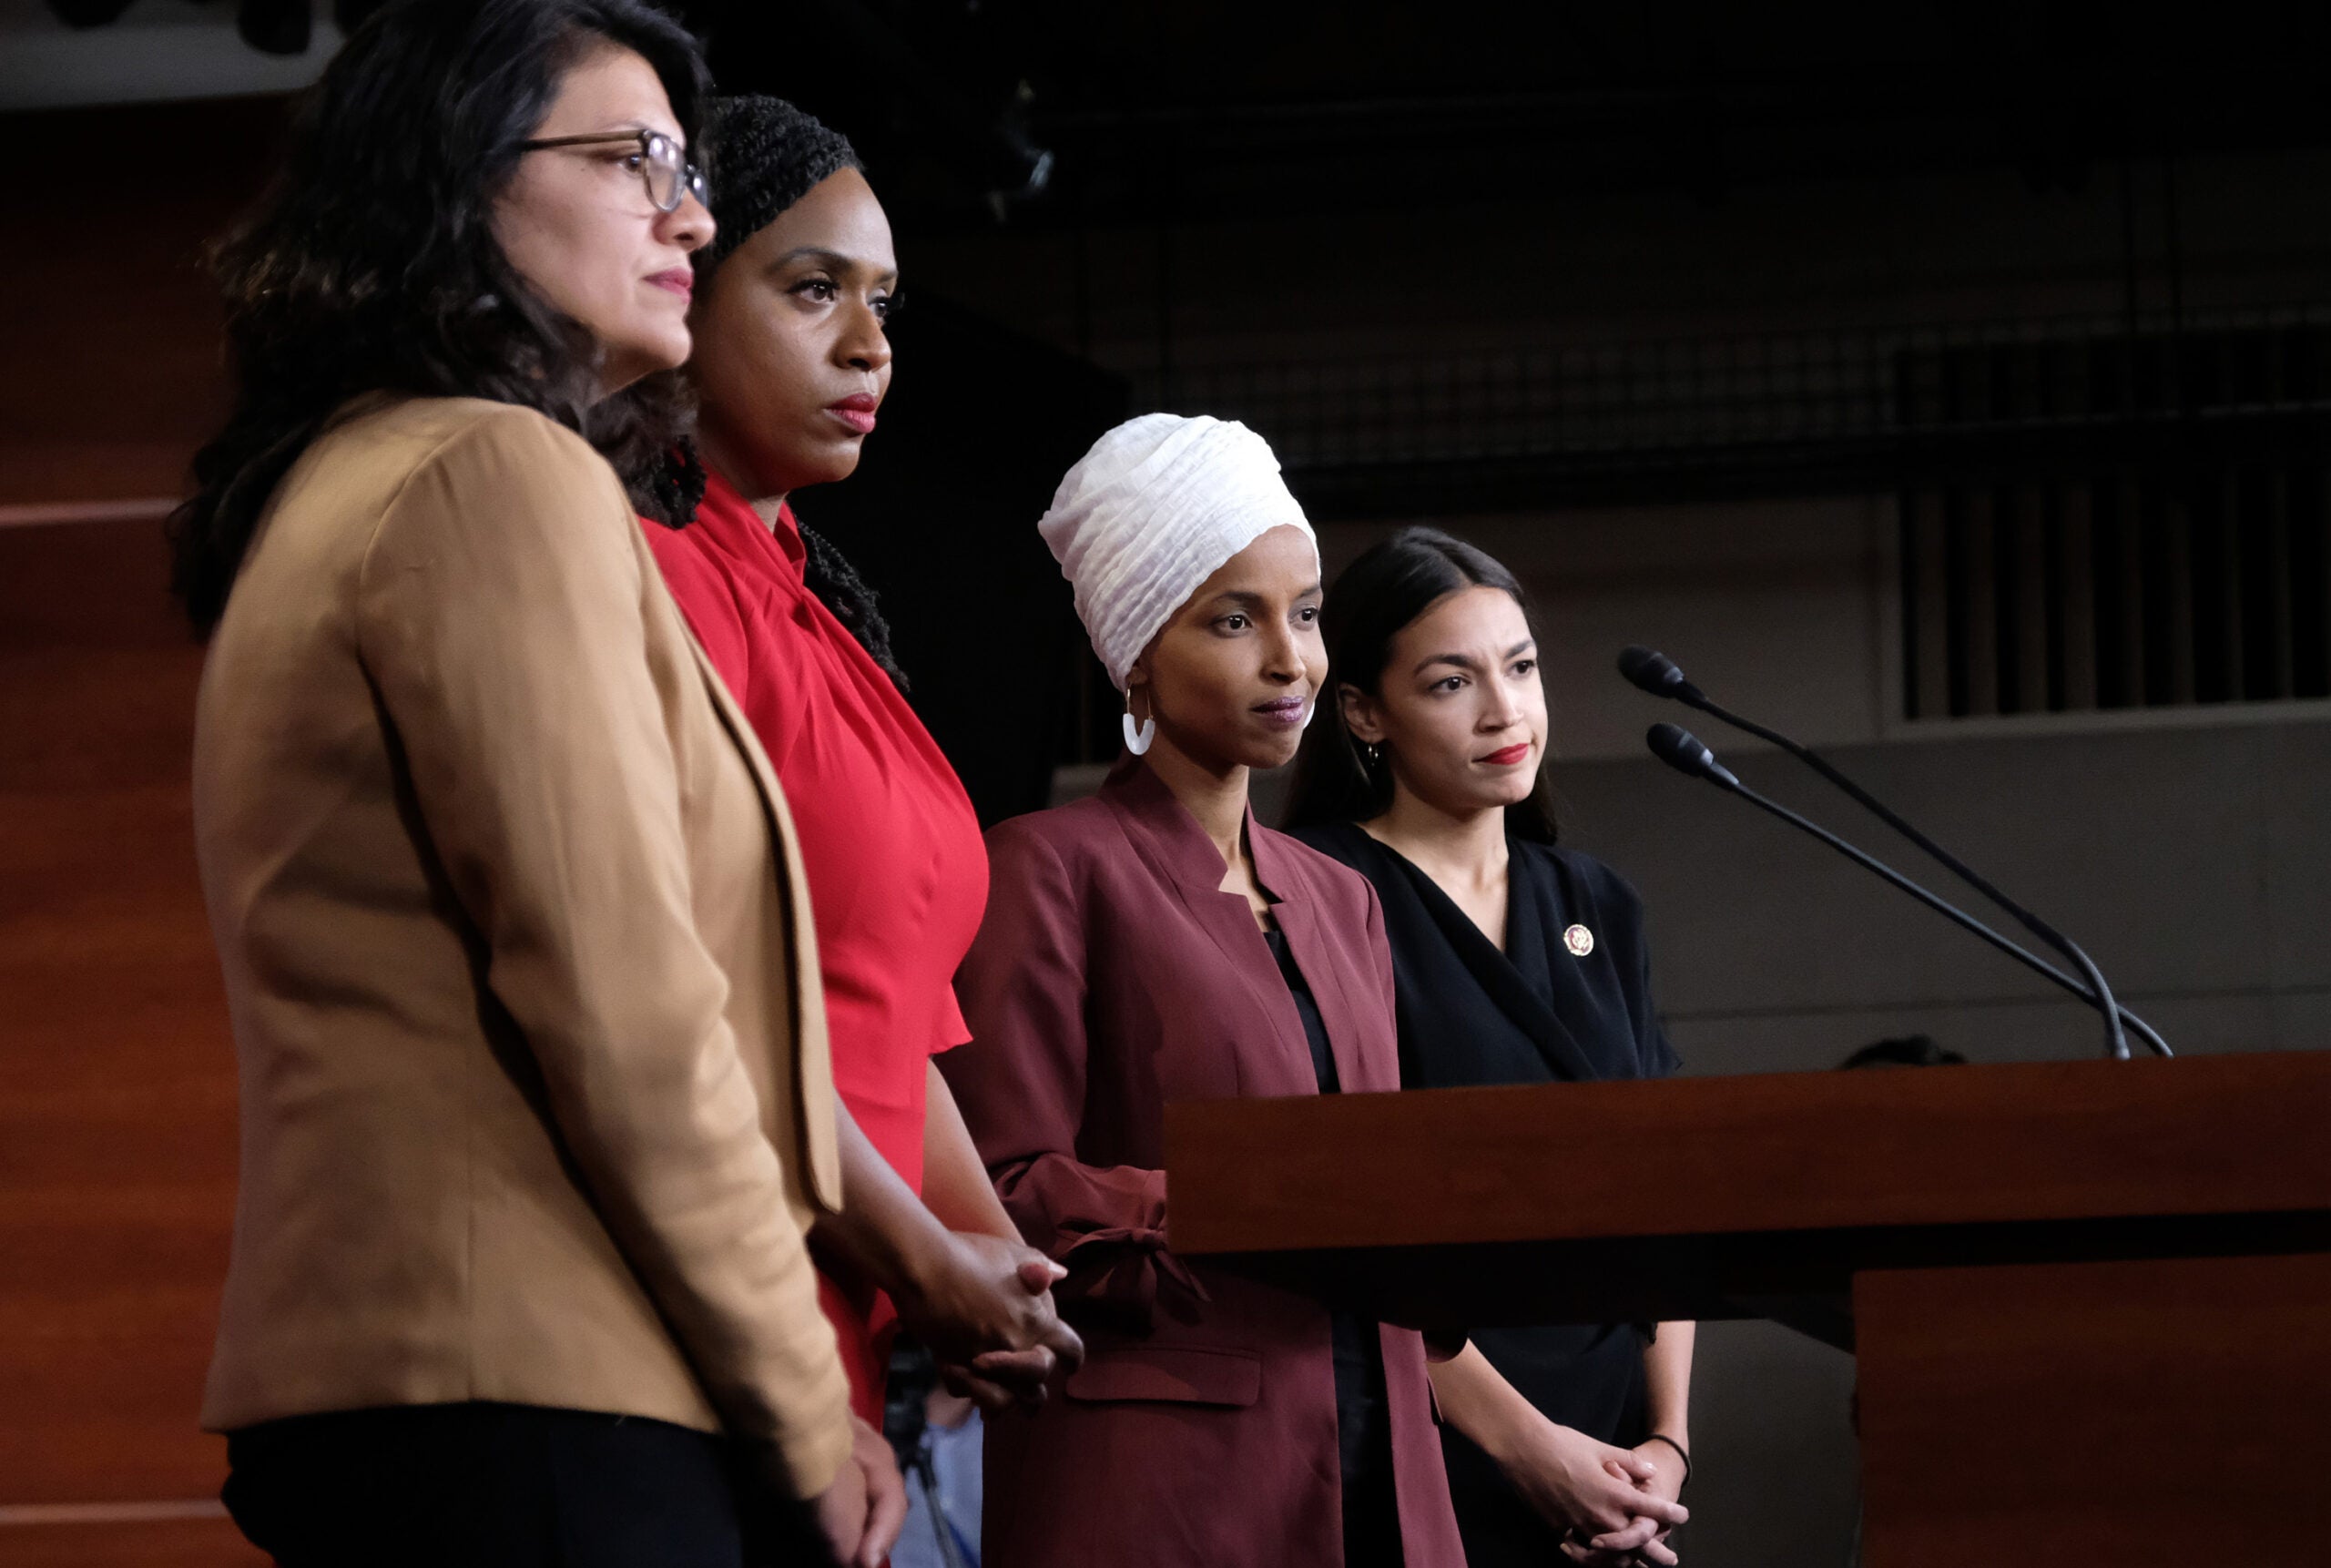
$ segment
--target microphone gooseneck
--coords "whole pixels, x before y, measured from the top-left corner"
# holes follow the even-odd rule
[[[2089,999],[2105,1020],[2105,1052],[2123,1060],[2128,1059],[2128,1039],[2122,1027],[2125,1022],[2158,1056],[2173,1054],[2157,1029],[2121,1005],[2088,952],[2021,902],[2007,896],[1983,874],[1909,824],[1893,808],[1844,775],[1813,748],[1714,703],[1698,687],[1683,677],[1683,668],[1665,655],[1635,643],[1618,654],[1618,673],[1644,692],[1677,701],[1781,748],[1850,796],[1865,809],[1942,864],[1949,871],[2014,918],[2035,937],[2069,958],[2089,981]]]
[[[1698,738],[1673,724],[1653,725],[1645,742],[1654,756],[1685,776],[1703,779],[1737,796],[1817,839],[2058,985],[2093,1005],[2097,997],[2078,980],[1838,835],[1742,783]]]
[[[1617,661],[1620,673],[1634,685],[1654,696],[1682,701],[1737,729],[1765,740],[1796,757],[1998,906],[2013,915],[2025,928],[2069,959],[2088,978],[2092,1000],[2105,1022],[2108,1053],[2123,1060],[2130,1054],[2122,1025],[2136,1032],[2158,1056],[2173,1054],[2164,1040],[2148,1023],[2118,1003],[2097,966],[2082,949],[2022,903],[2016,901],[1866,790],[1810,748],[1774,729],[1724,708],[1686,678],[1674,662],[1664,655],[1638,645],[1624,649]]]

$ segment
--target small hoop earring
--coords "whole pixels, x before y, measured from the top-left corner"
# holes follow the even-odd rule
[[[1125,694],[1125,709],[1121,718],[1121,728],[1125,748],[1134,757],[1143,757],[1149,750],[1155,738],[1155,722],[1154,713],[1136,727],[1133,712],[1133,693],[1129,687]]]

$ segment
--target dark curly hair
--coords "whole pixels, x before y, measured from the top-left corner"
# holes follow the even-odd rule
[[[543,302],[508,264],[490,229],[492,205],[573,66],[607,43],[637,52],[658,74],[680,126],[694,142],[708,83],[697,43],[677,22],[638,0],[392,0],[359,27],[300,106],[279,174],[251,213],[213,249],[236,394],[225,427],[194,459],[195,493],[170,519],[174,588],[198,631],[215,627],[262,509],[289,468],[343,409],[364,394],[483,397],[533,408],[586,436],[626,473],[685,433],[687,398],[679,377],[656,376],[613,398],[595,398],[599,348],[583,326]]]
[[[1472,586],[1490,586],[1508,594],[1528,616],[1531,606],[1521,584],[1505,565],[1476,547],[1436,529],[1411,525],[1367,550],[1342,571],[1325,598],[1321,622],[1331,677],[1299,749],[1283,826],[1291,829],[1327,823],[1365,821],[1382,815],[1393,804],[1394,782],[1389,766],[1369,759],[1346,723],[1335,689],[1347,685],[1376,696],[1396,636],[1447,595]],[[1552,782],[1542,764],[1530,795],[1506,808],[1506,829],[1517,838],[1548,843],[1557,840]]]

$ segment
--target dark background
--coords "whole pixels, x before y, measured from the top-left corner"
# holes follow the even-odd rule
[[[679,8],[706,36],[722,85],[790,96],[857,141],[898,230],[908,285],[895,402],[856,483],[802,498],[885,595],[923,708],[990,820],[1042,803],[1051,762],[1100,757],[1115,727],[1029,528],[1066,463],[1115,418],[1153,405],[1245,416],[1278,444],[1296,488],[1321,522],[1875,491],[1951,494],[2012,476],[2144,475],[2127,523],[2158,584],[2224,552],[2174,549],[2143,508],[2176,504],[2207,535],[2247,526],[2218,499],[2234,464],[2303,465],[2322,450],[2331,339],[2321,327],[2212,323],[2207,183],[2225,160],[2303,153],[2331,142],[2331,7],[2257,4],[1573,5],[1079,5],[1017,0],[693,4]],[[159,494],[217,403],[195,248],[250,189],[281,113],[278,99],[243,97],[0,115],[20,172],[0,193],[10,232],[31,240],[5,306],[12,342],[53,372],[0,391],[13,494],[36,500],[67,487],[92,438]],[[2331,639],[2314,596],[2289,609],[2287,673],[2267,671],[2263,588],[2228,613],[2204,592],[2196,668],[2181,681],[2168,650],[2104,651],[2088,681],[2119,701],[2322,696],[2331,686]],[[2008,287],[1935,302],[1904,275],[1899,204],[1969,190],[1974,222],[2092,220],[2081,284],[2041,304]],[[119,21],[205,15],[280,52],[371,7],[151,0]],[[2025,653],[1935,647],[1929,700],[1964,713],[2019,701]],[[1698,241],[1777,201],[1823,215],[1797,239],[1685,265]],[[1890,362],[1883,377],[1788,378],[1738,348]],[[2001,338],[2066,316],[2090,317],[2050,361],[2021,361]],[[49,6],[101,32],[120,5]],[[2318,291],[2303,281],[2243,296],[2309,306]],[[2255,202],[2320,206],[2319,191],[2294,185]],[[998,653],[1004,678],[954,656],[974,645]],[[2252,642],[2247,666],[2210,653],[2228,637]],[[2058,702],[2068,683],[2060,657],[2037,677]],[[1793,417],[1744,437],[1740,411]],[[1878,323],[1922,327],[1928,340],[1872,336]],[[1573,351],[1580,338],[1618,341],[1598,361]]]

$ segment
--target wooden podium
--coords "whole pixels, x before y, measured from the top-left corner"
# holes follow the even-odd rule
[[[1174,1248],[1410,1326],[1452,1328],[1552,1321],[1771,1317],[1857,1352],[1868,1568],[1959,1568],[2007,1563],[2128,1568],[2331,1563],[2331,1052],[1915,1069],[1181,1104],[1166,1114]]]

